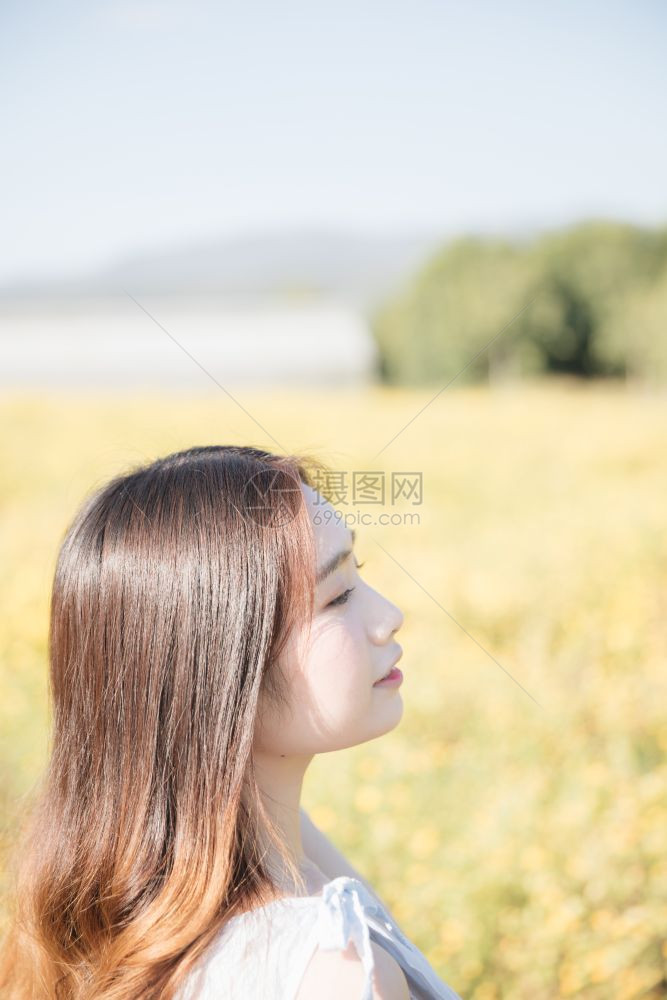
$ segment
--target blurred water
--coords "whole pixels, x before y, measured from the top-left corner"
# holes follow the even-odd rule
[[[54,299],[18,299],[0,303],[0,384],[4,387],[95,386],[115,388],[164,387],[207,388],[215,385],[206,372],[222,383],[275,384],[357,384],[375,379],[376,348],[365,318],[351,306],[333,300],[291,304],[232,304],[223,298],[136,296],[150,316],[127,296]]]

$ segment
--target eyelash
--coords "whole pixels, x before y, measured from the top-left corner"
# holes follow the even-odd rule
[[[346,603],[355,588],[353,587],[347,589],[336,598],[329,602],[328,607],[342,605]],[[355,563],[357,569],[363,568],[364,564],[363,562],[361,563]]]

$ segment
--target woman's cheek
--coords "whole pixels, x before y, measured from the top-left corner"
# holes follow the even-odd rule
[[[322,635],[312,650],[309,666],[309,672],[311,679],[311,686],[314,690],[318,701],[334,702],[348,686],[348,676],[351,666],[351,653],[354,647],[346,630],[338,624],[329,628]]]

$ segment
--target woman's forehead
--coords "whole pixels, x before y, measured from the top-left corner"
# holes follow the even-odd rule
[[[351,549],[354,542],[355,533],[346,526],[344,519],[328,500],[310,486],[303,486],[309,513],[312,521],[317,553],[317,563],[319,568],[329,558],[338,552]]]

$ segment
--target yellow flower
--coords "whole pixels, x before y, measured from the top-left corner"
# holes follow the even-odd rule
[[[377,786],[365,784],[359,787],[356,792],[354,801],[357,809],[361,812],[369,814],[378,810],[382,802],[383,797],[381,791]]]
[[[417,828],[410,839],[409,846],[411,853],[416,857],[420,859],[424,859],[432,856],[438,847],[441,841],[440,835],[437,829],[431,825],[425,825]]]

